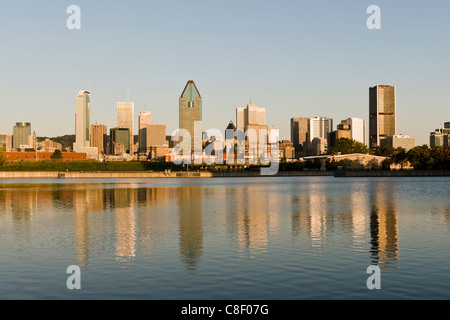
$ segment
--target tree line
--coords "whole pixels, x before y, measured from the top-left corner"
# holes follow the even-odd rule
[[[403,147],[395,148],[384,146],[379,146],[374,152],[364,144],[360,142],[346,138],[341,138],[336,141],[335,145],[328,150],[328,154],[334,154],[338,153],[345,154],[360,153],[388,157],[381,163],[381,167],[386,170],[390,170],[392,164],[398,165],[402,169],[408,165],[412,166],[415,170],[450,170],[450,146],[438,147],[428,147],[427,145],[417,146],[407,151]]]

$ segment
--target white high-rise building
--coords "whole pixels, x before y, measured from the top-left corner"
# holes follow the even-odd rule
[[[90,147],[90,134],[91,136],[90,127],[90,91],[79,91],[79,92],[76,98],[76,106],[75,125],[75,129],[76,139],[73,145],[73,149],[75,152],[86,153],[87,157],[92,158],[98,158],[98,147]]]
[[[129,129],[130,135],[130,155],[134,155],[134,133],[133,129],[134,119],[134,103],[132,102],[117,102],[117,127],[120,128],[125,128]]]
[[[76,98],[76,107],[75,126],[75,130],[76,138],[74,143],[73,148],[75,152],[82,152],[81,149],[90,147],[90,92],[86,91],[79,91],[79,92]]]
[[[365,121],[364,119],[356,118],[349,118],[345,120],[340,121],[342,122],[340,123],[348,124],[350,125],[351,137],[352,140],[355,140],[367,145],[366,140],[366,132]]]
[[[313,117],[315,118],[309,118],[308,121],[308,132],[309,142],[312,142],[314,138],[322,138],[327,139],[329,131],[330,133],[333,129],[333,122],[331,118],[317,117]]]

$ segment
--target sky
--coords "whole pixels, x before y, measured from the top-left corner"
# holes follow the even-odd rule
[[[0,1],[0,132],[12,132],[15,122],[28,121],[37,135],[54,137],[75,132],[75,99],[79,90],[91,90],[91,123],[98,122],[111,128],[117,125],[116,101],[126,101],[129,83],[130,100],[135,104],[135,126],[140,111],[152,111],[154,124],[167,124],[167,135],[178,127],[178,100],[187,81],[194,80],[203,98],[203,129],[225,129],[231,119],[235,122],[235,108],[246,106],[250,100],[257,106],[266,108],[266,123],[280,128],[280,139],[290,139],[290,118],[295,117],[332,117],[335,127],[343,118],[356,117],[368,120],[369,87],[380,84],[395,85],[397,89],[397,117],[398,133],[414,136],[418,145],[429,143],[429,133],[450,120],[450,2],[439,0],[369,0],[231,0],[99,1],[64,0],[28,1]],[[366,12],[369,5],[379,5],[381,12],[381,30],[368,30],[366,23],[370,15]],[[66,27],[69,5],[77,5],[81,10],[81,29],[72,31]]]

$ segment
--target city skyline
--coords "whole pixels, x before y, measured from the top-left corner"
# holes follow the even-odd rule
[[[100,122],[90,123],[90,91],[79,90],[75,105],[75,133],[67,133],[76,135],[72,150],[76,152],[86,152],[93,156],[102,152],[97,149],[94,153],[92,142],[91,131],[94,126],[100,125],[106,129],[126,129],[130,132],[127,153],[134,154],[135,152],[140,153],[141,138],[142,129],[147,129],[153,118],[151,111],[140,111],[138,115],[138,127],[134,126],[135,111],[133,102],[129,101],[116,103],[117,122],[116,126],[109,127]],[[374,151],[376,146],[380,146],[380,138],[397,136],[396,86],[380,84],[369,88],[369,101],[368,105],[369,123],[368,129],[365,125],[366,119],[351,117],[341,121],[341,125],[349,123],[351,130],[349,138],[363,143]],[[316,117],[294,117],[290,119],[290,140],[296,145],[296,137],[292,132],[299,129],[293,126],[295,121],[303,118],[306,122],[302,125],[307,127],[305,132],[311,132],[311,136],[307,133],[305,138],[310,149],[314,138],[322,138],[325,144],[330,143],[329,139],[335,128],[339,131],[339,126],[333,125],[333,118],[314,116]],[[182,125],[183,117],[199,106],[200,112],[196,117],[202,118],[202,98],[193,80],[188,80],[179,100],[179,120],[180,128],[174,129],[172,133],[180,129],[205,133],[216,128],[208,128],[202,123],[202,129],[194,130],[193,123],[189,125]],[[266,108],[255,106],[251,100],[246,107],[237,107],[235,113],[235,120],[238,125],[237,128],[245,132],[252,126],[257,126],[269,127],[265,125],[266,113]],[[31,136],[31,122],[17,122],[14,131],[19,123],[29,125],[30,129],[28,148],[33,148],[37,135],[35,130]],[[391,125],[379,117],[393,117]],[[430,131],[426,145],[431,146],[430,135],[434,133]],[[14,136],[6,132],[1,135],[11,135],[13,145],[17,144],[14,140]],[[388,129],[377,129],[379,122]],[[134,137],[138,138],[136,149],[134,150]],[[352,123],[356,121],[358,133],[354,133],[355,127]],[[327,121],[326,125],[312,123]],[[399,137],[409,137],[409,135],[400,133]],[[288,140],[284,137],[279,137],[278,141]],[[192,147],[194,139],[191,133]],[[380,135],[372,138],[375,133]],[[198,98],[200,102],[193,103]],[[414,143],[417,138],[413,137]],[[445,122],[444,127],[449,123]],[[365,139],[366,134],[369,140]],[[129,99],[127,91],[127,100]],[[388,111],[392,113],[384,113]]]
[[[115,126],[116,101],[126,101],[126,82],[130,83],[130,100],[135,103],[135,124],[139,111],[148,110],[162,123],[166,123],[168,133],[178,127],[178,118],[171,116],[177,112],[179,88],[188,79],[195,79],[204,97],[203,123],[210,128],[221,128],[235,117],[235,109],[251,101],[267,110],[267,124],[280,128],[280,139],[289,138],[289,120],[293,117],[327,116],[338,121],[352,116],[367,120],[367,88],[383,83],[397,86],[398,133],[416,137],[418,145],[429,143],[428,134],[450,118],[448,85],[450,70],[446,55],[450,45],[441,40],[449,37],[450,31],[444,22],[449,4],[431,0],[426,5],[413,2],[406,5],[379,0],[383,20],[381,30],[368,30],[366,26],[368,3],[335,3],[328,1],[319,5],[310,1],[263,3],[250,1],[243,2],[231,1],[225,4],[196,1],[196,6],[177,1],[173,4],[152,3],[135,6],[129,3],[109,2],[106,10],[104,4],[79,1],[82,22],[80,30],[68,30],[65,24],[67,3],[12,4],[0,14],[0,28],[9,32],[0,34],[4,50],[0,88],[4,101],[3,115],[0,119],[0,131],[8,131],[16,121],[31,122],[39,136],[59,136],[75,131],[73,117],[73,92],[78,89],[91,90],[91,123],[100,122],[110,128]],[[131,18],[127,27],[115,23],[122,14]],[[181,17],[185,14],[193,16],[187,21]],[[127,44],[121,47],[116,46],[122,40]],[[230,17],[236,22],[230,26]],[[173,16],[169,23],[167,16]]]
[[[450,26],[448,1],[337,0],[232,0],[110,1],[27,0],[2,3],[0,14],[0,244],[4,258],[0,267],[0,299],[149,301],[149,312],[171,318],[225,317],[290,318],[305,301],[360,301],[450,299],[450,205],[448,200],[450,176]]]

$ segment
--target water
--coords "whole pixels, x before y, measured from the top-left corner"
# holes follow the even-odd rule
[[[0,180],[0,299],[274,299],[292,300],[305,299],[450,299],[450,207],[449,178],[344,178],[322,177],[262,177],[256,178],[84,180]],[[375,264],[381,268],[381,290],[369,290],[366,285],[367,267]],[[66,285],[68,265],[78,265],[81,269],[81,290],[69,290]]]

